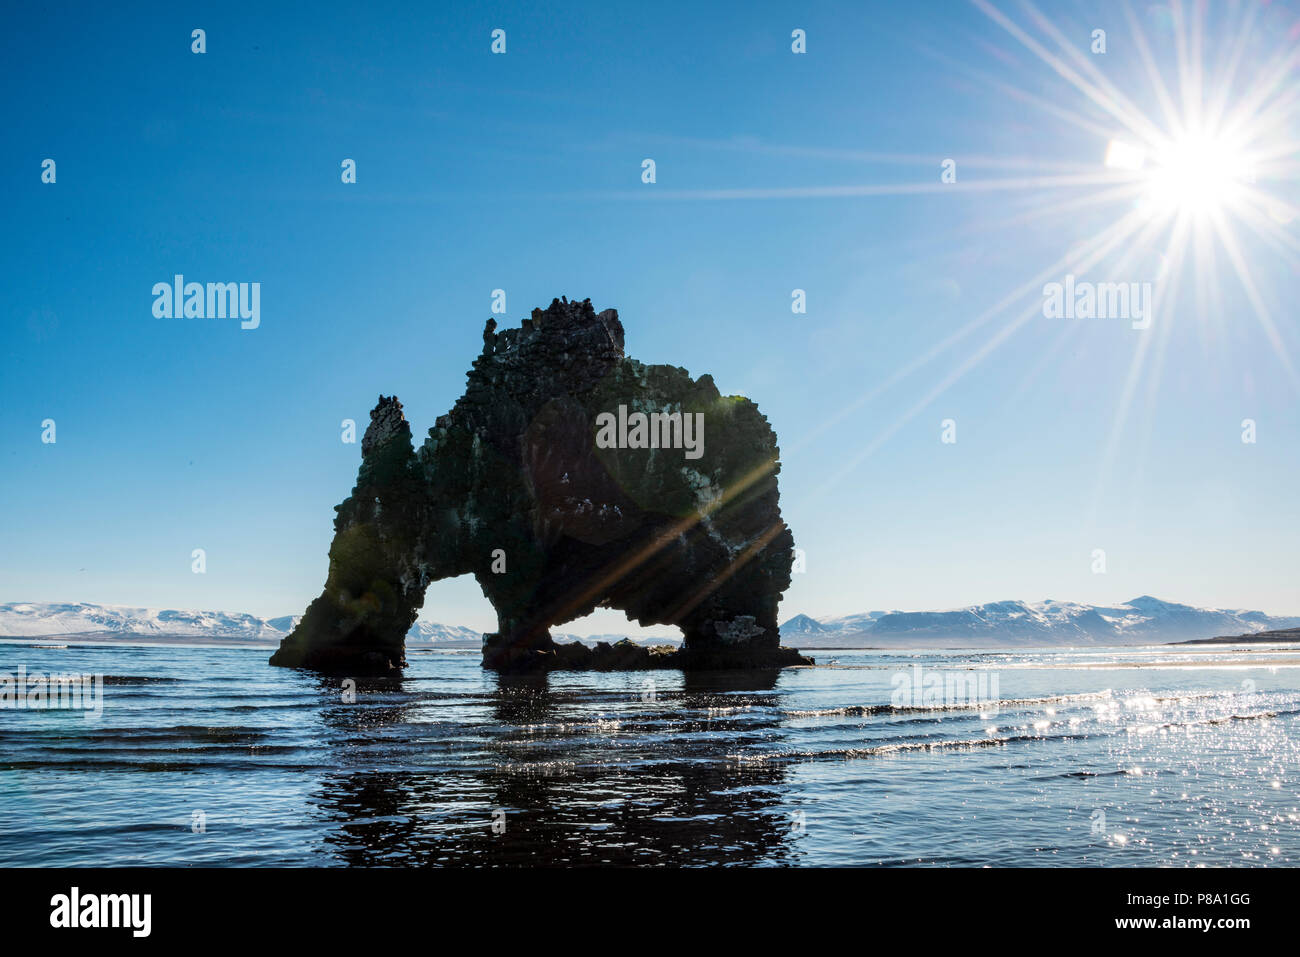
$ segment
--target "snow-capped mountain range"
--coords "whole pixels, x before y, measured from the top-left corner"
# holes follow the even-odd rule
[[[78,603],[21,602],[0,605],[0,637],[75,637],[90,640],[97,638],[137,638],[221,640],[247,640],[251,642],[278,642],[298,623],[300,616],[261,618],[250,614],[209,611],[192,611]],[[407,633],[408,642],[450,647],[481,647],[482,632],[465,626],[417,621]],[[618,641],[622,635],[603,635],[584,637],[566,634],[554,634],[558,641]],[[674,639],[654,639],[665,643]]]
[[[1201,608],[1142,596],[1120,605],[1104,606],[1049,600],[1038,602],[1004,601],[943,611],[875,611],[819,620],[800,614],[781,625],[782,640],[799,648],[883,646],[1104,645],[1154,643],[1249,633],[1300,626],[1300,617],[1280,617],[1249,610]]]
[[[1257,611],[1199,608],[1144,596],[1114,607],[1048,600],[1040,602],[1005,601],[944,611],[874,611],[820,620],[800,614],[780,625],[783,643],[802,648],[832,648],[908,646],[1105,645],[1177,641],[1300,627],[1300,617],[1273,617]],[[284,637],[298,621],[298,615],[267,618],[238,613],[144,608],[84,603],[19,602],[0,605],[0,637],[34,637],[214,639],[274,642]],[[479,647],[482,634],[465,626],[418,621],[407,634],[408,641],[435,646]],[[618,641],[622,635],[580,636],[556,633],[556,641]],[[641,642],[664,643],[674,639],[636,639]]]
[[[0,637],[44,637],[77,635],[92,637],[96,635],[112,636],[219,638],[278,640],[284,636],[297,620],[297,616],[267,619],[247,614],[222,612],[157,609],[85,603],[18,602],[0,605]]]
[[[22,602],[0,605],[0,637],[51,637],[55,636],[223,639],[240,639],[252,641],[280,641],[297,623],[300,616],[263,618],[249,614],[212,611],[195,611],[77,603]],[[417,622],[408,633],[408,640],[423,642],[471,641],[477,646],[481,641],[481,633],[462,626]]]

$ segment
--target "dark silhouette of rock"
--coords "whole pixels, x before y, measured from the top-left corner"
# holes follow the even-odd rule
[[[755,405],[741,396],[721,396],[708,374],[694,380],[683,368],[644,365],[624,356],[624,330],[614,309],[596,314],[590,303],[556,300],[514,329],[497,332],[494,319],[486,324],[483,350],[469,374],[466,392],[434,426],[417,452],[397,397],[380,397],[362,441],[362,462],[353,494],[337,508],[327,583],[270,662],[349,674],[389,672],[404,666],[404,636],[418,615],[429,582],[472,573],[498,614],[498,632],[484,636],[483,665],[498,670],[771,668],[811,661],[779,644],[776,607],[790,580],[793,538],[779,514],[777,481],[779,465],[775,434]],[[595,646],[553,643],[549,627],[586,615],[598,606],[620,609],[642,624],[676,624],[685,636],[681,649],[643,647],[630,641]],[[654,417],[656,445],[635,428],[637,412]],[[626,447],[609,447],[613,421],[632,424],[617,433]],[[688,447],[687,415],[696,426],[697,446]]]

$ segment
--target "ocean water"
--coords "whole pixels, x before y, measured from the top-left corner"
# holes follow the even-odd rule
[[[103,714],[93,721],[72,710],[0,710],[0,866],[38,865],[682,865],[1233,866],[1300,865],[1299,651],[1282,647],[815,653],[819,666],[766,674],[578,673],[507,679],[480,670],[477,653],[413,651],[403,680],[359,683],[352,701],[339,681],[267,666],[268,649],[93,645],[34,647],[42,642],[0,642],[0,671],[103,673]]]

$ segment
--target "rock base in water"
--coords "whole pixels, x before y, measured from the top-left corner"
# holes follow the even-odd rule
[[[556,643],[550,650],[531,649],[500,658],[491,665],[496,670],[513,673],[552,671],[600,671],[678,669],[690,671],[766,669],[815,664],[814,660],[793,649],[781,646],[772,653],[758,657],[748,654],[736,656],[709,651],[701,653],[669,645],[642,645],[627,639],[614,643],[598,642],[592,646],[577,642]]]

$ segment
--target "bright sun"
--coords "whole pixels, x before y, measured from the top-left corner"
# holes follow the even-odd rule
[[[1143,183],[1140,204],[1150,212],[1161,215],[1211,215],[1238,208],[1243,201],[1246,184],[1254,182],[1253,166],[1247,154],[1239,147],[1225,138],[1202,134],[1185,134],[1167,140],[1149,150],[1113,139],[1107,148],[1106,167],[1139,173]]]
[[[1147,175],[1146,198],[1156,210],[1167,213],[1212,214],[1238,206],[1242,199],[1243,185],[1254,180],[1248,157],[1232,143],[1206,135],[1186,135],[1175,140],[1153,156]]]

